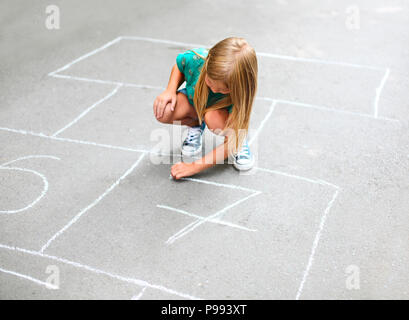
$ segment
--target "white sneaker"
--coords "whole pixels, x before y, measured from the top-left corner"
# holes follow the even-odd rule
[[[234,156],[234,161],[233,166],[238,170],[243,171],[245,170],[249,170],[254,166],[255,160],[254,156],[251,153],[248,145],[247,138],[243,143],[241,150]]]
[[[201,126],[196,126],[188,128],[188,132],[187,136],[182,145],[182,154],[185,156],[193,156],[201,152],[202,148],[202,135],[206,125],[204,121],[203,121]]]

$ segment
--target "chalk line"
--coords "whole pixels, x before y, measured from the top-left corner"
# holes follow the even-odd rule
[[[122,36],[122,40],[126,40],[147,41],[153,43],[159,43],[168,44],[185,47],[190,50],[192,47],[202,47],[209,48],[211,47],[201,44],[188,43],[176,41],[160,39],[152,38],[148,37],[130,36]]]
[[[21,134],[25,135],[29,135],[58,141],[74,143],[75,144],[81,144],[88,145],[105,148],[130,152],[147,153],[156,155],[161,156],[178,157],[182,157],[180,153],[168,153],[160,151],[150,150],[141,148],[135,149],[137,148],[131,148],[112,145],[93,142],[91,141],[87,141],[67,138],[50,136],[43,133],[38,133],[19,129],[15,129],[3,127],[0,127],[0,130]]]
[[[73,125],[77,122],[88,113],[97,106],[110,98],[116,94],[122,85],[117,85],[111,92],[101,99],[96,102],[92,105],[86,109],[79,115],[73,120],[65,126],[51,135],[54,137],[56,136],[67,129]]]
[[[319,243],[322,231],[329,212],[334,203],[336,198],[337,198],[339,192],[340,191],[336,190],[333,195],[332,199],[331,200],[328,204],[321,218],[320,224],[314,240],[310,256],[309,257],[307,265],[303,275],[303,277],[296,295],[296,300],[299,300],[303,290],[305,282],[309,274],[312,265],[314,260],[315,252]]]
[[[180,180],[194,181],[195,182],[213,185],[215,186],[224,187],[228,188],[241,190],[249,192],[260,192],[260,191],[248,188],[243,187],[236,185],[220,183],[209,181],[201,179],[185,177],[186,178],[181,178]]]
[[[254,134],[248,143],[250,145],[252,144],[255,139],[256,139],[263,128],[265,124],[269,119],[273,113],[274,109],[275,109],[276,101],[273,100],[272,104],[270,107],[269,111],[261,122],[259,126]]]
[[[77,222],[82,215],[97,204],[107,195],[125,178],[133,171],[135,167],[137,167],[146,154],[147,153],[143,153],[135,163],[117,180],[101,195],[89,205],[78,213],[73,219],[60,230],[49,239],[45,245],[41,248],[40,253],[44,252],[54,240],[62,234],[76,222]]]
[[[111,145],[107,144],[97,143],[96,142],[80,140],[67,138],[50,136],[43,133],[38,133],[24,130],[8,128],[4,127],[0,127],[0,130],[26,135],[30,135],[43,138],[50,139],[58,141],[69,142],[79,144],[90,145],[100,147],[125,151],[134,152],[149,153],[149,150],[145,149],[140,149],[124,147]],[[159,155],[161,155],[160,152]]]
[[[48,75],[52,76],[55,74],[65,70],[72,66],[72,65],[85,59],[107,48],[120,41],[122,37],[118,37],[113,40],[98,48],[88,53],[83,55],[69,63],[60,68],[55,71],[49,73]]]
[[[33,158],[48,158],[56,160],[62,160],[58,157],[49,155],[28,155],[30,156],[26,156],[20,157],[18,158],[2,164],[0,164],[0,166],[6,166],[17,161]]]
[[[144,287],[140,292],[139,294],[132,297],[131,300],[140,300],[140,299],[143,295],[146,289],[146,287]]]
[[[379,86],[376,90],[376,92],[374,104],[374,117],[377,118],[378,118],[379,101],[381,93],[385,85],[386,81],[389,76],[390,72],[390,70],[391,69],[387,68]]]
[[[45,176],[42,174],[34,170],[23,168],[18,167],[0,166],[0,170],[16,170],[18,171],[29,172],[40,177],[42,179],[43,183],[43,189],[41,193],[33,202],[26,206],[20,209],[12,210],[0,210],[0,214],[13,214],[21,212],[30,209],[44,197],[48,190],[48,186],[49,186],[48,182]]]
[[[334,65],[348,67],[366,69],[379,71],[380,70],[384,70],[384,68],[380,67],[360,64],[345,62],[330,60],[321,59],[313,58],[306,58],[293,56],[276,54],[260,52],[256,52],[258,56],[273,58],[277,59],[293,61],[300,62],[315,63],[329,65]]]
[[[258,167],[254,167],[255,170],[267,172],[274,174],[285,176],[287,177],[305,181],[308,182],[316,184],[325,185],[323,184],[331,186],[337,189],[339,189],[339,187],[334,184],[328,182],[320,179],[313,179],[301,176],[295,175],[296,174],[291,174],[284,172],[270,169]]]
[[[214,219],[221,215],[231,208],[247,200],[252,197],[259,195],[262,192],[258,191],[237,201],[232,204],[229,205],[206,218],[192,223],[183,228],[167,239],[166,244],[169,244],[168,245],[173,243],[178,239],[184,236],[192,231],[198,227],[202,224],[209,221],[209,220]]]
[[[136,84],[132,83],[106,80],[97,79],[82,77],[67,75],[55,74],[50,76],[57,78],[72,80],[79,81],[111,85],[118,85],[126,87],[132,87],[144,89],[150,89],[165,90],[166,88],[164,87],[147,85],[143,84]]]
[[[183,298],[195,300],[201,299],[188,294],[182,293],[172,289],[159,285],[149,283],[143,280],[127,277],[122,276],[104,271],[93,267],[76,262],[71,261],[63,258],[50,255],[39,252],[11,246],[0,244],[0,248],[13,251],[21,252],[32,255],[50,259],[56,261],[95,273],[105,275],[109,277],[114,279],[144,287],[148,287],[179,296]]]
[[[1,268],[0,267],[0,272],[13,275],[17,277],[25,279],[50,289],[58,289],[58,286],[56,286],[50,283],[47,283],[37,279],[30,276],[19,273]]]
[[[295,106],[308,108],[320,110],[333,112],[346,114],[364,117],[374,119],[389,121],[394,122],[400,122],[400,120],[384,117],[374,117],[373,115],[344,110],[331,108],[323,106],[314,105],[306,103],[297,102],[288,100],[277,99],[276,102],[279,103],[294,105]]]
[[[157,207],[165,209],[176,212],[195,218],[199,220],[203,220],[207,218],[205,217],[194,214],[188,212],[183,210],[171,207],[164,205],[157,205]],[[206,221],[209,222],[224,225],[235,228],[241,229],[246,231],[250,231],[254,232],[258,230],[254,229],[250,229],[246,227],[236,224],[221,220],[211,219]]]

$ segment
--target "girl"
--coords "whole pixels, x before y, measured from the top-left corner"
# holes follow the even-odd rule
[[[258,65],[255,51],[244,38],[230,37],[219,42],[208,51],[204,48],[198,48],[179,54],[172,69],[167,89],[155,99],[153,106],[155,116],[158,121],[169,124],[180,120],[180,124],[190,126],[188,134],[182,146],[182,154],[192,156],[201,152],[202,144],[202,134],[206,125],[214,133],[225,137],[224,142],[202,158],[190,163],[178,162],[171,167],[171,174],[173,178],[178,179],[195,174],[218,163],[223,163],[227,157],[232,157],[234,167],[239,170],[246,170],[251,169],[254,163],[254,157],[250,152],[247,140],[247,136],[252,108],[257,88],[257,81]],[[186,88],[177,90],[184,81],[186,81]]]

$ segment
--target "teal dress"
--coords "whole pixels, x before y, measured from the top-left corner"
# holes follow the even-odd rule
[[[191,105],[194,106],[194,102],[193,101],[195,86],[200,74],[204,61],[201,57],[197,56],[192,50],[188,50],[177,55],[176,62],[179,70],[184,74],[186,82],[186,91],[188,100]],[[212,105],[219,100],[226,96],[225,94],[217,93],[212,92],[209,87],[209,92],[207,104],[207,107]],[[207,56],[208,52],[205,48],[194,48],[193,50],[199,54],[205,57]],[[229,105],[231,106],[225,107],[231,114],[233,105]]]

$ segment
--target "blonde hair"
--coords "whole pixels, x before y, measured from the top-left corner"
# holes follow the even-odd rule
[[[244,38],[230,37],[219,42],[209,50],[207,57],[202,56],[192,50],[195,54],[205,60],[198,80],[195,87],[194,100],[194,104],[201,124],[206,112],[226,107],[233,104],[232,111],[227,120],[226,125],[222,133],[226,134],[229,130],[235,139],[228,138],[228,146],[229,156],[239,151],[243,142],[248,133],[251,113],[257,89],[257,80],[258,68],[257,59],[255,51],[247,42]],[[230,93],[212,105],[206,108],[209,93],[209,89],[205,81],[206,75],[214,80],[222,80],[230,91]]]

